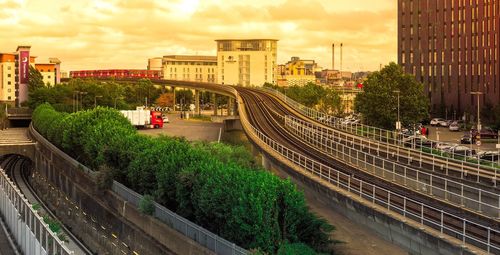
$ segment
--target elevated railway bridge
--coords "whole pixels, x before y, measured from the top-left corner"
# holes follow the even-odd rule
[[[500,204],[499,191],[496,184],[498,180],[497,170],[477,165],[446,159],[417,150],[401,146],[380,131],[368,132],[357,133],[358,129],[325,122],[325,116],[311,110],[276,92],[264,89],[237,87],[209,83],[163,80],[152,80],[153,84],[208,91],[230,97],[234,100],[233,107],[238,111],[244,131],[255,146],[261,150],[264,160],[275,167],[285,168],[288,172],[305,180],[322,194],[331,197],[332,204],[343,205],[344,213],[366,216],[370,226],[385,237],[409,250],[413,254],[461,253],[466,254],[500,254]],[[134,79],[113,79],[117,82],[134,82]],[[395,232],[397,236],[386,233]]]

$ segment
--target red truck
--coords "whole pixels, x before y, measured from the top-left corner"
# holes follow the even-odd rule
[[[131,123],[133,125],[138,128],[163,128],[163,122],[162,113],[160,112],[145,110],[144,107],[137,107],[137,110],[124,110],[120,111]]]

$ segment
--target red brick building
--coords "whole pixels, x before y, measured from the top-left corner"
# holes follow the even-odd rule
[[[485,94],[480,96],[481,109],[486,105],[497,106],[500,100],[500,0],[398,0],[398,62],[406,72],[414,74],[424,85],[425,94],[429,97],[432,113],[444,115],[447,111],[449,119],[455,111],[458,117],[464,112],[474,113],[477,106],[477,97],[470,92],[480,91]]]

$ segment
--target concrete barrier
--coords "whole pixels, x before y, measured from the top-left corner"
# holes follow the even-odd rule
[[[81,231],[82,239],[87,240],[92,250],[111,252],[110,254],[131,254],[135,251],[139,254],[174,254],[201,255],[213,253],[150,216],[139,213],[136,208],[132,206],[109,190],[102,191],[97,189],[91,172],[83,166],[70,159],[61,151],[30,129],[31,137],[38,142],[34,158],[36,171],[35,175],[39,175],[37,184],[42,196],[51,204],[52,209],[56,209],[61,216],[65,214],[72,215],[78,212],[81,217],[90,216],[90,221],[75,221],[73,217],[61,217],[61,221],[75,229],[89,230]],[[113,245],[115,239],[120,241],[121,249],[108,250],[109,245]],[[96,225],[89,229],[88,223]]]

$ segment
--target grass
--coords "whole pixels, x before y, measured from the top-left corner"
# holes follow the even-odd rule
[[[189,119],[193,120],[206,121],[210,122],[211,120],[211,116],[207,115],[202,115],[194,114],[189,116]]]

